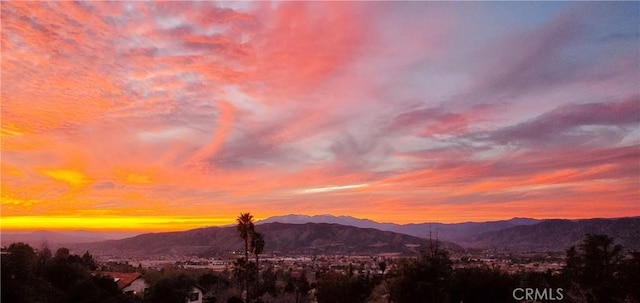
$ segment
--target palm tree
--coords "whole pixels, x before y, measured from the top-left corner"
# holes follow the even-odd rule
[[[254,228],[253,217],[250,213],[239,214],[241,215],[237,219],[237,230],[240,236],[245,242],[245,260],[248,264],[248,260],[249,248],[250,238],[252,238],[254,232]]]
[[[245,272],[247,272],[249,263],[248,256],[249,252],[249,248],[250,238],[253,238],[254,229],[253,216],[249,213],[241,213],[237,220],[238,225],[237,226],[237,230],[240,236],[245,242],[245,262],[244,264],[245,268]],[[244,277],[245,281],[244,286],[248,299],[248,276]]]
[[[258,264],[259,258],[259,254],[261,254],[262,253],[264,249],[265,243],[262,233],[256,232],[254,231],[252,239],[252,251],[255,255],[256,261],[256,265]]]
[[[265,244],[265,242],[262,233],[256,232],[254,231],[252,239],[252,245],[251,245],[256,262],[256,298],[259,294],[259,254],[263,252]]]

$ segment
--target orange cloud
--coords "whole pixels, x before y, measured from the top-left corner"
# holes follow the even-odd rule
[[[68,184],[72,187],[78,187],[83,186],[88,184],[92,181],[86,177],[83,173],[77,171],[64,169],[53,169],[51,170],[48,169],[41,171],[46,175],[56,180],[62,181]]]

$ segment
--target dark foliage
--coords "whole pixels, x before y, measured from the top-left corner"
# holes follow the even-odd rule
[[[396,271],[392,274],[392,278],[389,280],[390,286],[390,293],[391,299],[398,303],[411,302],[449,302],[449,292],[453,275],[452,265],[450,260],[446,251],[435,247],[432,250],[424,254],[420,258],[413,260],[403,260]]]
[[[227,299],[227,303],[244,303],[244,301],[240,298],[235,296],[233,297],[229,297],[231,298]]]
[[[318,293],[317,298],[319,303],[352,303],[365,302],[366,299],[370,294],[374,286],[368,278],[364,277],[356,277],[335,272],[328,272],[320,275],[317,284]]]
[[[196,281],[185,275],[180,275],[180,276],[164,278],[155,283],[150,289],[149,293],[145,298],[145,302],[154,303],[184,303],[186,298],[192,287],[196,285]]]
[[[3,253],[1,270],[2,274],[1,297],[1,302],[26,303],[34,302],[51,303],[125,303],[129,300],[118,288],[116,284],[112,279],[92,276],[90,271],[96,267],[93,258],[88,252],[81,256],[70,254],[68,249],[64,248],[58,249],[53,257],[49,249],[45,246],[36,253],[34,249],[25,243],[16,243],[9,246]]]
[[[572,246],[567,252],[567,263],[563,271],[563,278],[570,283],[569,292],[570,297],[589,302],[621,302],[627,299],[639,302],[637,281],[639,277],[638,271],[640,263],[637,252],[631,254],[631,258],[625,259],[623,246],[614,244],[614,239],[605,235],[589,234],[578,247]]]
[[[502,302],[513,302],[512,294],[512,290],[517,287],[514,277],[506,273],[484,267],[480,268],[466,268],[456,269],[453,278],[453,282],[451,286],[451,302],[465,302],[472,303],[493,302],[497,303]]]

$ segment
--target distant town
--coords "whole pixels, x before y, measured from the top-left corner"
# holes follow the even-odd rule
[[[2,247],[2,301],[7,302],[290,302],[294,303],[364,302],[510,302],[519,301],[542,302],[561,299],[570,302],[638,302],[638,291],[634,285],[640,271],[640,253],[633,245],[626,247],[612,235],[588,233],[574,244],[560,250],[527,250],[510,248],[506,246],[489,248],[464,248],[454,243],[432,237],[424,239],[387,231],[328,223],[298,222],[294,223],[264,222],[258,225],[247,212],[238,217],[238,226],[209,228],[177,233],[142,234],[131,238],[93,243],[61,245],[13,243]],[[639,224],[640,218],[573,220],[576,226],[588,226],[600,230],[615,229],[619,235],[630,234],[632,243],[637,236],[631,229]],[[505,230],[527,226],[542,229],[549,223],[518,219],[514,227],[505,225]],[[569,230],[558,230],[552,238],[569,240]],[[97,301],[95,296],[104,296],[105,288],[111,290],[110,295]],[[77,294],[79,285],[93,285]],[[56,279],[60,275],[66,276],[64,284]],[[204,245],[200,241],[219,244],[211,246]],[[214,247],[234,247],[235,249],[214,249]],[[554,225],[565,223],[551,220]],[[481,229],[486,226],[481,224],[474,227]],[[619,226],[630,229],[625,232]]]

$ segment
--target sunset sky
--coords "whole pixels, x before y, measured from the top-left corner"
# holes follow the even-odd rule
[[[76,230],[167,231],[233,223],[240,212],[251,212],[257,219],[293,213],[345,215],[395,223],[487,221],[514,217],[559,218],[640,216],[640,4],[636,2],[446,2],[155,2],[1,2],[1,224],[3,230]]]

